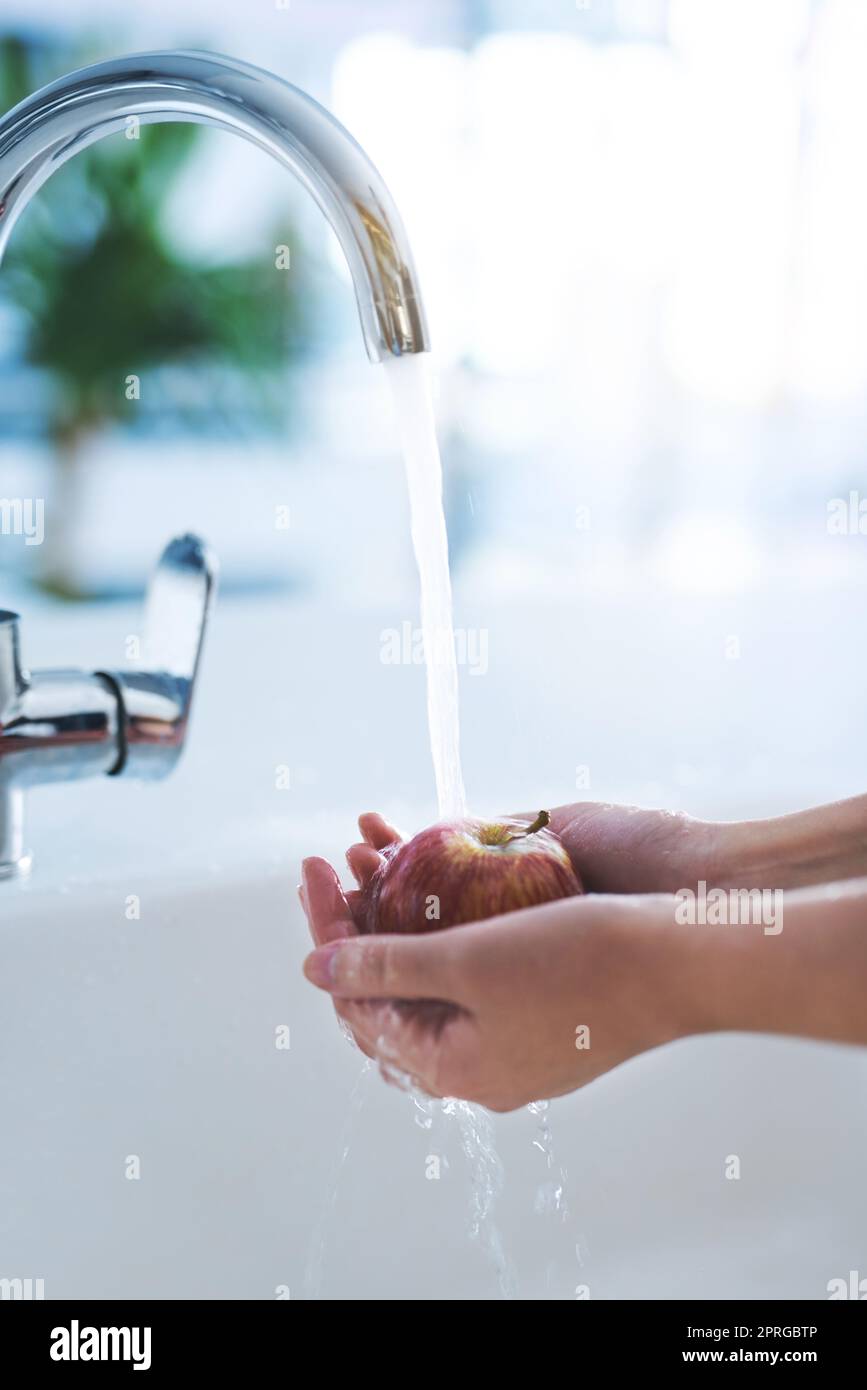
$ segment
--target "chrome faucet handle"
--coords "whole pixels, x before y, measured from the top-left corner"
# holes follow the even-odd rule
[[[139,668],[111,671],[53,669],[30,672],[21,663],[18,615],[0,610],[0,880],[19,876],[31,867],[24,843],[24,797],[27,787],[76,781],[102,774],[154,778],[170,773],[183,748],[206,624],[215,586],[216,562],[207,547],[196,536],[184,535],[170,542],[159,561],[149,589]]]
[[[188,534],[173,539],[164,550],[149,584],[139,662],[134,670],[97,672],[116,686],[119,698],[119,761],[112,774],[151,779],[166,776],[174,768],[183,746],[204,637],[215,587],[217,567],[213,554],[198,537]]]
[[[0,733],[11,709],[15,706],[24,688],[25,679],[20,656],[19,626],[20,620],[18,614],[7,610],[0,610]]]

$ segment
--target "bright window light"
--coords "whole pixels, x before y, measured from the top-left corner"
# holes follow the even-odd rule
[[[681,516],[661,534],[656,553],[656,569],[662,581],[675,590],[688,593],[721,594],[747,589],[754,583],[759,567],[759,549],[751,533],[736,519],[696,513]]]

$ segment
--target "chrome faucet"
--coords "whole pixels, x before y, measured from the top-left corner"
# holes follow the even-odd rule
[[[0,610],[0,880],[28,872],[31,860],[24,842],[24,791],[31,786],[85,779],[100,774],[153,778],[164,776],[173,769],[183,746],[215,578],[215,561],[196,536],[186,535],[175,539],[165,548],[149,587],[145,621],[135,667],[91,672],[59,669],[29,673],[21,663],[18,614]]]
[[[380,175],[346,129],[308,95],[263,69],[210,53],[177,51],[136,55],[82,68],[37,91],[0,119],[0,262],[17,218],[42,184],[72,156],[104,136],[129,129],[130,122],[150,123],[177,120],[208,124],[242,135],[291,170],[311,193],[337,234],[352,276],[365,344],[371,361],[429,350],[428,334],[412,256],[400,217]],[[189,535],[171,543],[159,565],[149,601],[150,666],[138,673],[46,671],[29,676],[20,663],[18,615],[0,611],[0,879],[28,869],[23,832],[24,788],[40,783],[73,780],[99,773],[160,776],[172,769],[183,742],[213,580],[213,566],[202,543]]]
[[[68,159],[103,136],[127,129],[131,120],[148,123],[176,120],[207,124],[233,131],[260,147],[293,172],[310,191],[334,229],[347,260],[353,280],[368,355],[372,360],[429,350],[425,318],[408,241],[397,210],[379,173],[345,128],[307,94],[270,73],[246,63],[206,52],[180,51],[135,55],[82,68],[37,91],[0,119],[0,259],[15,220],[39,187]]]

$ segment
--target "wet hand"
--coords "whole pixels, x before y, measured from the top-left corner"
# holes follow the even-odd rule
[[[421,937],[358,937],[355,918],[360,890],[381,863],[381,853],[401,838],[378,814],[361,816],[362,842],[351,847],[346,857],[360,889],[345,894],[333,869],[322,859],[305,860],[300,894],[317,948],[304,964],[308,978],[331,994],[338,1014],[364,1053],[378,1061],[389,1079],[403,1073],[428,1094],[461,1096],[500,1111],[572,1090],[629,1057],[689,1031],[687,1019],[675,1002],[674,982],[654,984],[674,920],[671,902],[637,896],[570,899]],[[587,886],[599,880],[629,883],[628,865],[617,856],[616,846],[629,831],[636,856],[635,871],[646,874],[653,849],[667,860],[663,873],[675,874],[674,859],[688,837],[680,818],[622,808],[599,807],[592,841],[588,837],[589,808],[578,806],[556,810],[551,817]]]
[[[320,860],[307,867],[307,903],[313,905],[314,934],[325,941],[304,962],[308,979],[329,993],[360,1047],[392,1077],[404,1075],[430,1096],[459,1096],[500,1112],[572,1091],[631,1057],[694,1030],[678,986],[678,957],[672,899],[632,896],[572,898],[423,936],[340,936],[316,913],[334,891]]]

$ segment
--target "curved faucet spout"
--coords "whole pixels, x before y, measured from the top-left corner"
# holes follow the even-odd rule
[[[405,230],[382,177],[346,129],[308,95],[270,73],[246,63],[210,53],[175,51],[131,56],[82,68],[43,88],[8,112],[0,122],[0,259],[16,219],[41,184],[68,159],[103,136],[125,129],[133,116],[143,123],[179,120],[208,124],[236,132],[266,151],[294,173],[310,191],[334,229],[350,266],[368,355],[372,361],[429,350],[424,312]]]

